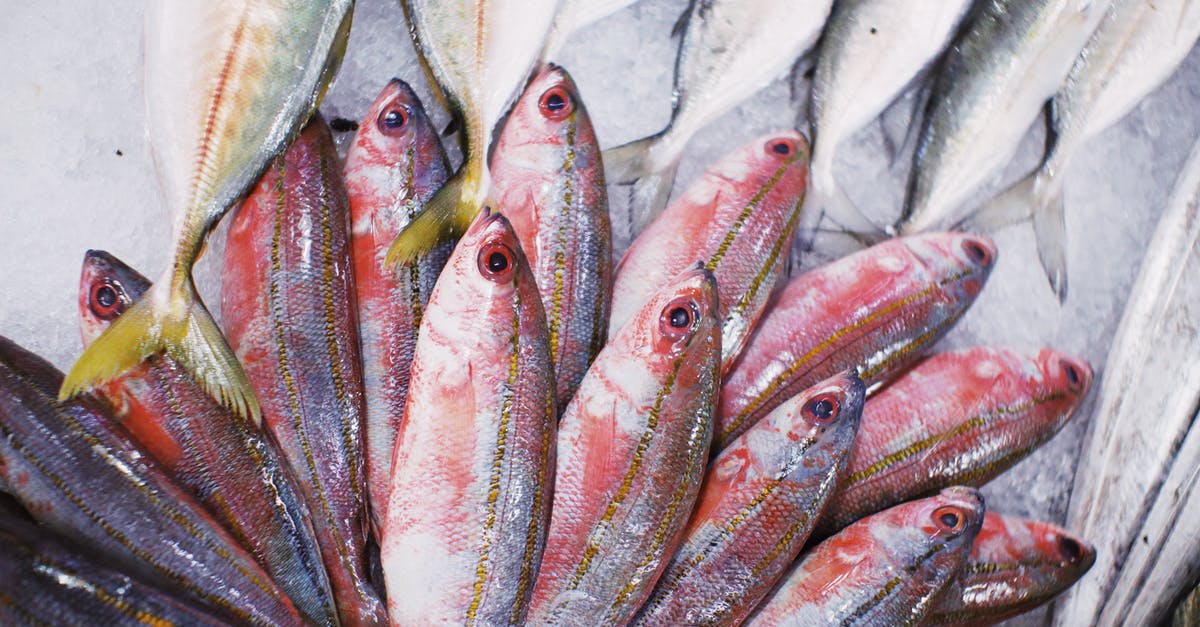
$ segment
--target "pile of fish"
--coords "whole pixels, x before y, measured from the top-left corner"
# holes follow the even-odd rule
[[[1000,621],[1048,602],[1100,562],[1147,563],[1143,583],[1167,576],[1150,565],[1165,548],[1196,543],[1187,533],[1161,541],[1156,554],[1103,555],[1065,528],[988,511],[977,489],[1058,433],[1088,393],[1094,375],[1088,363],[1057,351],[984,347],[932,352],[984,288],[999,253],[985,235],[923,231],[962,222],[965,201],[1010,155],[1037,112],[1071,75],[1054,104],[1060,139],[1041,172],[968,220],[996,227],[1032,215],[1052,283],[1065,295],[1058,173],[1073,147],[1136,103],[1105,89],[1125,67],[1099,53],[1149,34],[1131,27],[1134,2],[948,2],[918,10],[899,2],[694,2],[682,21],[673,117],[663,133],[604,152],[569,72],[550,62],[574,29],[630,2],[404,1],[413,40],[461,131],[463,163],[454,171],[422,103],[401,79],[387,83],[363,118],[343,160],[317,107],[345,52],[353,1],[184,0],[149,5],[146,44],[148,118],[165,199],[177,216],[172,263],[154,284],[107,252],[86,253],[78,297],[85,351],[67,376],[30,352],[0,337],[0,492],[1,571],[0,622],[16,624],[405,624],[664,625],[980,624]],[[903,215],[878,230],[840,189],[833,155],[839,142],[878,114],[956,36],[932,83]],[[758,137],[719,159],[672,198],[676,167],[690,136],[813,47],[824,29],[814,72],[812,190],[809,141],[794,129]],[[814,236],[822,211],[870,246],[788,278],[792,241]],[[192,285],[192,266],[224,214],[231,212],[217,325]],[[606,177],[631,184],[640,233],[615,266]],[[1190,292],[1172,290],[1195,255],[1148,262],[1147,302],[1168,283],[1180,306],[1154,319],[1158,329],[1186,316]],[[1071,520],[1096,535],[1106,496],[1081,474],[1078,490],[1098,495]],[[1183,454],[1169,472],[1147,473],[1146,483],[1190,489],[1195,462]],[[1195,242],[1194,199],[1166,229],[1189,251]],[[1170,437],[1193,440],[1187,416],[1176,410]],[[1148,516],[1171,517],[1184,505],[1148,500]],[[1077,618],[1101,602],[1081,595]]]

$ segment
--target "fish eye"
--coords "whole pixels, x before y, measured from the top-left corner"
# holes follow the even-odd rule
[[[932,517],[935,524],[940,531],[952,534],[956,534],[960,532],[964,529],[966,521],[966,515],[962,512],[960,508],[953,506],[945,506],[937,509],[933,512]]]
[[[1068,385],[1072,390],[1078,391],[1081,387],[1082,377],[1078,369],[1072,364],[1064,360],[1061,364],[1063,368]]]
[[[794,144],[791,140],[785,139],[778,139],[770,141],[768,146],[770,151],[777,155],[784,156],[789,156],[795,153],[796,149]]]
[[[985,245],[979,241],[971,238],[964,240],[963,247],[969,257],[977,264],[981,266],[988,266],[991,262],[991,255]]]
[[[1076,563],[1083,555],[1083,550],[1079,543],[1073,539],[1062,535],[1059,540],[1059,551],[1067,563]]]
[[[564,88],[557,86],[549,89],[542,95],[539,101],[539,108],[544,116],[550,119],[559,120],[566,118],[574,109],[574,104],[570,96]]]
[[[832,394],[826,393],[817,396],[809,401],[805,408],[809,419],[813,422],[819,425],[826,424],[833,421],[837,417],[839,408],[838,399]]]
[[[699,306],[693,299],[682,297],[674,300],[663,309],[660,315],[660,331],[670,342],[676,342],[689,336],[696,327],[700,317]]]
[[[378,119],[378,126],[383,133],[392,136],[396,135],[403,131],[406,127],[410,117],[409,111],[403,105],[392,105],[382,110]]]
[[[478,258],[478,266],[483,276],[495,282],[503,282],[511,279],[514,269],[514,252],[507,246],[497,241],[486,245],[481,249]]]
[[[104,320],[112,320],[120,315],[124,309],[120,294],[108,280],[93,285],[89,296],[89,309],[98,317]]]

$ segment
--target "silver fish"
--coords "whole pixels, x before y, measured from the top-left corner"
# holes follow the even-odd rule
[[[555,61],[568,39],[579,29],[633,4],[639,0],[561,0],[561,4],[545,42],[541,56],[543,61]]]

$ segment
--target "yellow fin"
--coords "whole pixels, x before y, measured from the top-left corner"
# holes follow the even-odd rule
[[[393,266],[399,263],[412,263],[421,255],[430,250],[439,243],[457,238],[469,227],[474,218],[482,208],[481,201],[475,199],[482,196],[478,191],[480,177],[464,169],[444,185],[426,204],[423,210],[400,233],[389,248],[385,261],[386,266]]]

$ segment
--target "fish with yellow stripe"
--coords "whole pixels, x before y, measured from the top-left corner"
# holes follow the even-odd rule
[[[224,214],[246,195],[272,159],[281,152],[312,113],[341,61],[350,27],[353,0],[174,0],[147,4],[145,43],[146,108],[153,151],[166,206],[177,215],[170,265],[145,298],[129,310],[85,351],[68,374],[60,393],[64,399],[108,381],[162,350],[195,376],[210,394],[242,415],[259,419],[259,405],[245,374],[196,291],[190,270],[203,252],[206,238]]]

